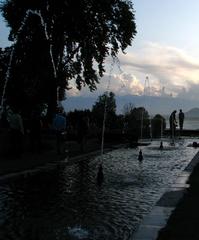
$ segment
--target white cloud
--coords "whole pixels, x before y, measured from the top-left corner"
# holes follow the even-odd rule
[[[117,94],[118,95],[124,95],[128,94],[141,95],[143,91],[143,86],[137,78],[133,75],[129,73],[122,73],[118,74],[113,72],[109,75],[105,73],[103,77],[100,80],[100,84],[97,85],[97,90],[94,92],[89,92],[88,87],[85,87],[80,91],[76,89],[74,82],[69,86],[73,88],[68,92],[69,97],[70,96],[77,96],[75,95],[82,96],[92,96],[99,95],[103,93],[108,90],[113,92]]]
[[[195,85],[199,84],[199,61],[190,56],[184,51],[180,49],[168,46],[164,46],[156,43],[149,43],[144,45],[141,51],[125,55],[120,55],[120,60],[122,68],[132,72],[136,75],[142,76],[147,75],[150,77],[150,82],[151,92],[154,96],[161,92],[162,87],[165,87],[165,91],[168,93],[172,93],[175,97],[182,93],[182,91],[187,91],[187,98],[193,89],[191,85]]]
[[[116,63],[111,72],[110,59],[107,59],[107,72],[97,86],[97,91],[93,93],[90,93],[87,87],[83,88],[80,92],[74,88],[68,92],[71,95],[80,95],[85,96],[91,95],[93,96],[101,94],[107,90],[108,83],[110,79],[110,86],[109,90],[113,91],[116,95],[124,95],[128,94],[141,95],[144,93],[144,89],[146,76],[149,76],[150,95],[168,95],[184,97],[193,99],[199,99],[199,95],[195,89],[199,89],[199,60],[195,59],[186,52],[180,49],[171,46],[163,45],[156,43],[147,43],[141,47],[143,48],[127,54],[126,55],[120,54],[119,58],[120,60],[120,66]]]

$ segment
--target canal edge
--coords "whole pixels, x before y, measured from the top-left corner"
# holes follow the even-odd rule
[[[11,181],[18,178],[25,178],[31,176],[33,176],[41,172],[44,172],[53,170],[57,168],[65,167],[66,166],[70,166],[74,164],[76,164],[82,161],[86,161],[89,158],[97,156],[101,154],[101,150],[95,150],[90,152],[71,157],[66,156],[64,157],[59,158],[59,156],[53,155],[54,159],[50,160],[50,161],[40,165],[23,170],[18,171],[4,174],[0,175],[0,184],[4,182]],[[119,148],[124,147],[125,147],[125,144],[119,144],[114,146],[105,148],[103,153],[106,153]],[[47,157],[45,156],[40,156],[43,157]]]

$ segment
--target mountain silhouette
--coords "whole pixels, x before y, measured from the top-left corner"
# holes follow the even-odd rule
[[[180,108],[181,109],[182,109],[184,113],[185,111],[187,116],[189,116],[189,110],[192,109],[197,109],[196,106],[199,106],[199,100],[194,100],[170,97],[156,96],[143,96],[131,95],[117,96],[116,94],[117,113],[123,113],[123,109],[125,104],[131,103],[132,104],[136,107],[145,107],[146,110],[152,115],[159,114],[166,115],[170,115],[170,113],[174,111],[172,110],[177,110],[178,113]],[[74,96],[68,97],[64,102],[63,100],[63,105],[66,111],[66,112],[71,111],[75,109],[79,110],[88,109],[92,109],[93,104],[97,101],[98,97],[98,96],[94,95],[92,96]],[[197,114],[193,116],[198,116]]]
[[[191,109],[185,113],[185,117],[188,118],[199,118],[199,108],[193,108]]]

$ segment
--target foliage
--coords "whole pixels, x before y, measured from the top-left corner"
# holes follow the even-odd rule
[[[152,136],[155,137],[161,137],[161,133],[162,135],[164,130],[165,130],[166,126],[166,121],[164,117],[162,115],[158,114],[156,115],[155,115],[151,122],[152,126]]]
[[[133,108],[133,105],[129,105],[130,107],[128,113],[127,111],[124,117],[125,117],[125,131],[127,132],[131,132],[138,137],[148,136],[149,134],[149,115],[145,108],[143,107]],[[142,129],[143,136],[141,136],[141,131]]]
[[[135,107],[132,103],[128,103],[124,105],[123,108],[123,112],[124,116],[127,116],[128,115],[132,112]]]
[[[106,127],[109,128],[114,128],[114,124],[116,121],[116,105],[115,94],[112,92],[107,92],[102,95],[98,97],[98,99],[94,105],[93,106],[92,110],[93,116],[98,127],[102,128],[104,116],[105,110],[106,107]]]
[[[91,91],[95,90],[100,77],[102,76],[105,70],[104,65],[105,58],[109,55],[115,57],[120,49],[123,51],[130,45],[136,33],[136,29],[133,6],[130,0],[62,0],[58,1],[52,0],[31,0],[27,1],[15,0],[4,0],[1,7],[3,15],[11,29],[9,39],[13,41],[18,40],[13,44],[14,50],[14,56],[12,64],[12,71],[10,83],[8,87],[7,96],[11,103],[16,102],[22,104],[27,101],[31,104],[38,104],[38,102],[47,103],[51,109],[55,108],[57,95],[56,90],[58,86],[62,89],[68,88],[70,80],[75,79],[77,88],[80,90],[83,86],[88,85]],[[46,40],[46,35],[40,19],[39,15],[31,13],[27,14],[27,10],[39,11],[41,14],[46,25],[47,34],[50,38]],[[57,76],[54,74],[52,61],[49,50],[51,46],[54,64],[57,72]],[[64,91],[62,91],[62,97],[64,97]],[[14,92],[19,94],[15,97]]]
[[[77,126],[77,122],[78,124],[79,119],[86,118],[90,119],[89,120],[90,123],[92,120],[92,115],[90,110],[88,109],[84,109],[86,110],[78,110],[70,111],[67,115],[67,119],[69,128],[71,128],[75,129]]]

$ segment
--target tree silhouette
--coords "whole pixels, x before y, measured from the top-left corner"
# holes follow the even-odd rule
[[[129,109],[124,116],[125,120],[126,130],[127,132],[132,133],[137,136],[137,138],[150,135],[149,134],[149,123],[150,125],[149,119],[149,115],[147,110],[143,107],[139,107],[137,108],[132,106],[134,105],[130,104],[125,107],[127,110],[127,106]],[[141,129],[143,133],[143,136],[141,136]]]
[[[158,114],[157,115],[156,114],[152,120],[151,125],[152,123],[152,136],[155,137],[162,137],[163,131],[165,130],[166,126],[166,121],[164,117],[162,115]]]
[[[116,107],[115,94],[112,92],[108,92],[110,93],[104,93],[103,95],[99,96],[97,101],[96,102],[93,106],[92,110],[93,116],[95,120],[96,124],[99,128],[103,128],[102,127],[105,111],[105,107],[106,109],[106,128],[113,128],[117,117],[116,116]]]
[[[83,86],[87,85],[91,91],[95,90],[100,77],[102,76],[105,70],[104,66],[105,58],[109,55],[116,56],[121,48],[122,52],[130,45],[136,33],[136,29],[133,6],[129,0],[38,0],[20,1],[22,0],[6,0],[2,2],[1,10],[8,25],[11,29],[9,37],[11,41],[17,40],[14,44],[15,51],[12,63],[12,74],[11,72],[6,96],[9,100],[10,104],[17,103],[21,106],[25,101],[31,105],[38,104],[38,102],[47,103],[51,112],[56,107],[57,87],[60,87],[61,98],[63,98],[64,89],[68,87],[70,80],[75,79],[76,87],[80,90]],[[55,68],[53,70],[52,61],[52,57]],[[54,70],[56,68],[57,73],[55,77]],[[41,19],[45,24],[45,26],[41,24]],[[14,92],[18,92],[16,97]],[[52,50],[50,54],[49,49]],[[36,15],[33,11],[36,11]]]

